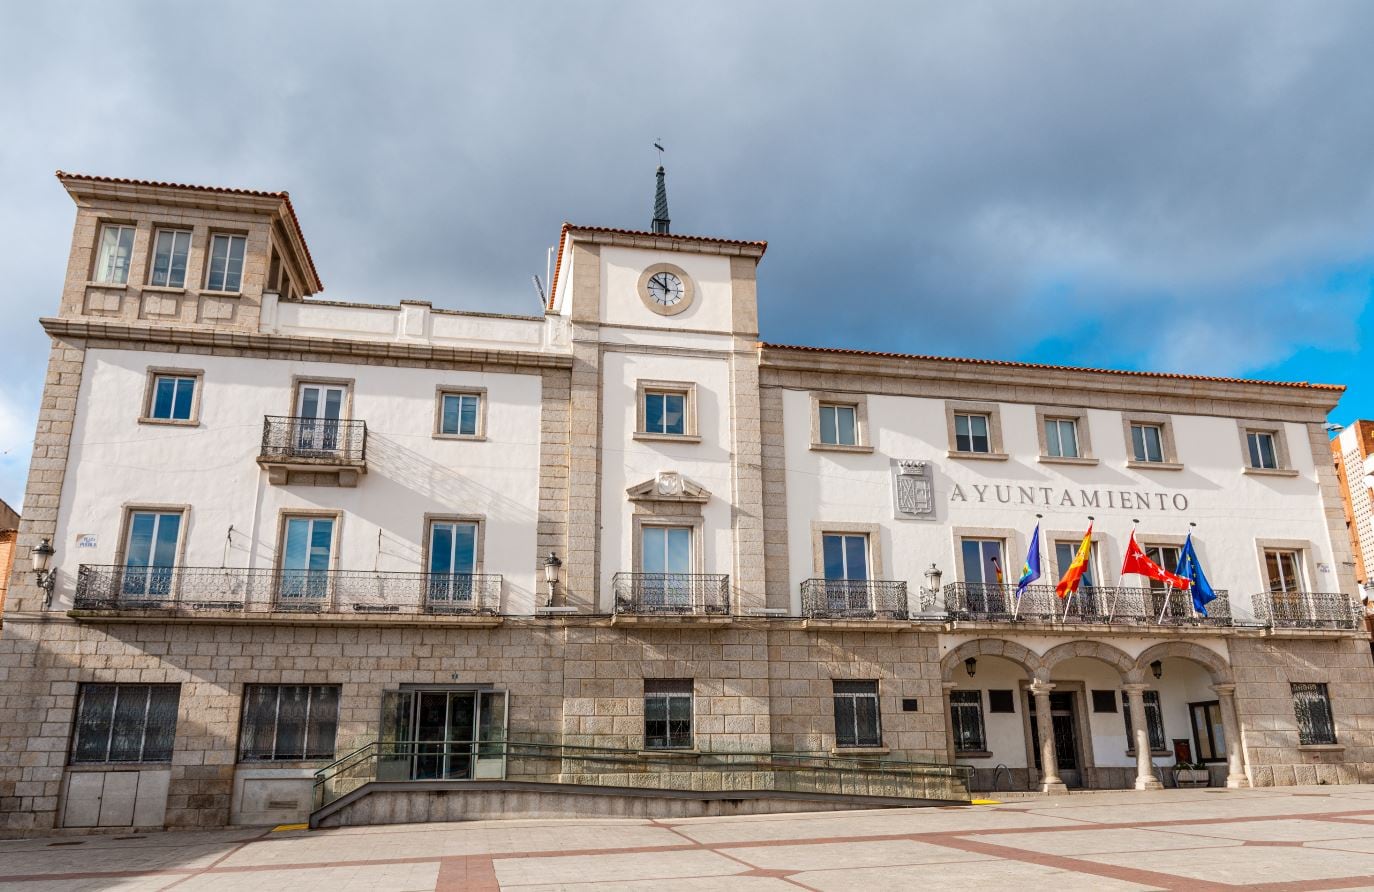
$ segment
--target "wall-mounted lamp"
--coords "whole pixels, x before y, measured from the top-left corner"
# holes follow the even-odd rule
[[[559,575],[562,562],[554,552],[550,552],[543,563],[544,579],[548,587],[548,595],[546,606],[553,607]]]
[[[975,657],[969,657],[964,662],[966,672],[969,677],[973,677],[976,675],[977,661]]]
[[[1157,680],[1162,678],[1163,666],[1161,660],[1156,660],[1150,663],[1150,668],[1154,678]]]
[[[44,607],[48,607],[51,601],[55,584],[55,571],[50,569],[51,559],[55,555],[55,551],[49,539],[45,538],[31,553],[32,564],[36,585],[45,591]]]
[[[942,572],[933,562],[924,574],[926,585],[921,589],[922,599],[922,610],[933,610],[941,591]]]

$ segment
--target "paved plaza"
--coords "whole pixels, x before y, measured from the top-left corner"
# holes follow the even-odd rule
[[[555,820],[412,825],[327,830],[253,829],[0,841],[0,888],[30,892],[53,890],[234,890],[310,892],[405,892],[409,890],[651,890],[657,892],[812,890],[835,892],[932,888],[1141,889],[1202,890],[1243,886],[1271,890],[1374,889],[1374,786],[1086,793],[966,807],[670,820]]]

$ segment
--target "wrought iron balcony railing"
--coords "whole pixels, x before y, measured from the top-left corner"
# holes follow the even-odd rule
[[[361,420],[335,420],[297,417],[267,416],[264,420],[261,453],[261,459],[268,461],[326,465],[363,466],[366,462],[366,423]]]
[[[612,583],[616,614],[647,615],[729,615],[729,576],[725,574],[638,573],[620,572],[613,576]]]
[[[1363,623],[1362,611],[1352,598],[1342,593],[1286,592],[1265,592],[1253,596],[1252,602],[1256,620],[1265,625],[1276,628],[1304,628],[1355,629]]]
[[[906,581],[880,580],[843,580],[812,578],[801,583],[801,606],[803,616],[821,618],[876,618],[905,619],[910,615]]]
[[[358,614],[497,614],[500,607],[502,576],[498,574],[446,574],[185,567],[171,568],[81,565],[78,572],[74,608],[81,610],[148,610],[192,613],[210,611]]]
[[[1195,609],[1191,594],[1184,591],[1147,588],[1084,586],[1069,600],[1059,598],[1053,585],[1029,585],[1017,603],[1016,586],[1003,584],[955,583],[944,587],[945,609],[954,619],[1003,622],[1014,621],[1037,622],[1145,624],[1169,626],[1230,626],[1232,622],[1228,592],[1215,589],[1216,599],[1207,604],[1205,615]]]

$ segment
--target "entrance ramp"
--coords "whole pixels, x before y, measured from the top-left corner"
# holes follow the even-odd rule
[[[372,742],[316,773],[311,827],[487,819],[604,816],[633,817],[678,817],[886,807],[968,805],[969,771],[965,766],[864,757],[818,756],[784,753],[648,752],[525,741],[505,740],[476,742]],[[436,748],[455,750],[443,764],[462,766],[461,776],[433,776]]]

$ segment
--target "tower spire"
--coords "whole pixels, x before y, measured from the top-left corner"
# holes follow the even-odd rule
[[[660,162],[656,174],[656,189],[652,225],[652,232],[659,234],[668,234],[670,230],[670,222],[666,191],[665,176],[665,170],[661,162],[662,147],[655,142],[655,147],[660,151]]]

